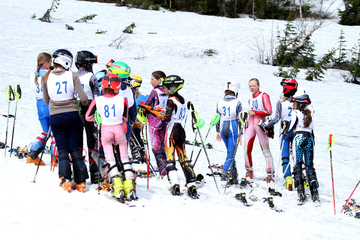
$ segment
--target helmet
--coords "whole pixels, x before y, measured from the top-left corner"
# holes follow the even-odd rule
[[[95,56],[92,52],[86,51],[78,51],[75,60],[75,65],[78,69],[81,67],[85,67],[87,71],[92,72],[93,72],[92,65],[95,63],[97,63],[97,56]]]
[[[289,97],[293,96],[297,89],[298,84],[296,80],[294,79],[290,79],[290,78],[288,79],[282,79],[280,85],[283,86],[283,93],[285,97]]]
[[[229,81],[225,83],[224,88],[225,93],[227,90],[231,91],[235,94],[236,98],[238,96],[238,92],[240,88],[240,84],[236,83],[238,82],[233,81]]]
[[[53,60],[53,63],[56,64],[60,65],[66,69],[64,70],[69,70],[72,66],[73,60],[73,56],[70,51],[69,51],[65,49],[59,49],[55,51],[52,56]]]
[[[98,81],[99,88],[103,87],[102,86],[102,80],[106,74],[108,72],[106,71],[108,70],[104,69],[100,71],[95,74],[96,77]]]
[[[302,87],[298,87],[297,90],[293,96],[294,98],[297,97],[307,94],[307,95],[309,94],[307,90],[306,89]]]
[[[141,76],[132,74],[133,75],[130,75],[131,80],[132,80],[130,85],[132,89],[133,88],[137,88],[141,86],[142,82],[142,78]]]
[[[111,72],[116,74],[121,78],[128,78],[130,74],[131,70],[129,66],[125,63],[121,62],[115,62],[112,58],[106,65],[106,66]]]
[[[161,78],[160,86],[164,86],[168,89],[170,94],[172,95],[182,88],[184,83],[184,80],[179,77],[180,76],[174,75],[170,75],[164,78]]]
[[[311,101],[308,94],[306,89],[301,87],[299,87],[293,97],[291,97],[291,102],[297,102],[297,107],[301,109],[303,109],[307,107],[307,106],[311,104]]]
[[[118,75],[113,73],[109,73],[105,75],[102,80],[102,90],[104,93],[106,89],[110,89],[114,91],[116,93],[118,93],[119,87],[121,83],[121,81]]]

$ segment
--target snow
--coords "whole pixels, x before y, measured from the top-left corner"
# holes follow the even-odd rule
[[[167,179],[150,178],[150,190],[146,186],[146,179],[137,179],[138,204],[146,206],[130,208],[98,195],[95,185],[87,184],[87,192],[83,194],[75,191],[67,193],[60,188],[57,172],[49,171],[50,155],[44,155],[45,167],[40,167],[35,184],[33,182],[37,166],[24,164],[26,160],[4,154],[0,149],[0,184],[2,209],[0,216],[0,234],[4,237],[34,239],[136,238],[210,239],[357,239],[360,232],[358,219],[340,213],[343,204],[353,190],[359,179],[360,162],[358,157],[360,124],[358,120],[360,86],[343,82],[340,70],[328,70],[323,81],[310,82],[305,80],[305,72],[303,69],[296,80],[308,90],[315,109],[316,141],[314,162],[318,177],[321,207],[316,207],[311,201],[298,207],[296,191],[289,192],[282,187],[283,179],[279,165],[280,147],[277,137],[269,141],[277,174],[276,183],[266,184],[261,181],[266,177],[265,164],[257,139],[253,151],[255,179],[260,185],[251,192],[260,199],[269,196],[266,188],[271,187],[282,193],[283,197],[274,197],[274,205],[283,209],[285,213],[277,213],[260,201],[252,202],[253,207],[246,207],[234,198],[236,193],[245,192],[250,197],[250,189],[229,188],[226,195],[217,177],[220,193],[218,193],[212,177],[205,175],[210,172],[205,154],[200,155],[195,171],[204,175],[206,182],[205,187],[199,188],[200,200],[194,200],[186,196],[174,197],[169,192]],[[88,50],[99,56],[99,63],[93,67],[95,71],[102,70],[110,59],[126,62],[132,69],[132,73],[143,77],[141,92],[146,95],[151,92],[150,75],[154,70],[163,70],[167,75],[176,74],[185,79],[185,86],[180,92],[186,99],[192,101],[201,118],[205,118],[205,125],[201,131],[202,137],[206,135],[217,102],[223,95],[223,82],[236,79],[241,85],[239,98],[244,106],[251,94],[247,87],[248,79],[255,77],[260,80],[262,90],[270,94],[273,110],[281,92],[280,78],[273,76],[278,67],[258,64],[257,59],[256,37],[269,49],[269,38],[276,35],[277,28],[283,29],[285,22],[274,20],[253,20],[249,18],[229,19],[184,12],[148,11],[118,7],[114,4],[96,3],[71,0],[62,0],[58,9],[52,16],[52,23],[45,23],[30,18],[34,14],[40,18],[53,1],[19,0],[0,2],[2,29],[0,49],[2,60],[0,89],[4,90],[7,85],[21,84],[23,94],[18,103],[14,146],[29,145],[41,131],[36,112],[35,98],[29,87],[29,74],[35,71],[37,55],[43,51],[51,53],[60,48],[66,48],[74,54],[80,50]],[[329,20],[312,37],[318,58],[337,46],[341,28],[344,32],[347,48],[351,48],[358,40],[360,27],[339,26],[334,20]],[[225,157],[225,145],[215,140],[215,130],[211,129],[208,140],[215,148],[207,150],[211,163],[222,164]],[[336,202],[336,216],[334,212],[329,153],[327,142],[329,134],[334,134],[336,141],[332,152]],[[119,49],[109,46],[132,21],[137,25],[133,34],[126,36]],[[243,149],[240,145],[237,155],[237,167],[241,178],[245,175]],[[91,14],[97,14],[96,18],[87,23],[73,23],[77,19]],[[5,140],[6,118],[1,118],[1,142]],[[7,114],[8,102],[3,93],[1,114]],[[194,136],[189,123],[186,124],[187,140],[193,140]],[[205,56],[202,52],[209,49],[217,50],[218,54],[211,57]],[[11,138],[13,121],[9,120],[9,143]],[[15,102],[10,103],[10,113],[15,113]],[[356,200],[360,199],[360,189],[352,195]],[[65,24],[73,26],[75,31],[66,30]],[[145,169],[145,165],[134,165],[134,169]],[[98,30],[108,31],[106,34],[94,34]],[[179,175],[183,185],[184,179],[181,169]],[[342,6],[342,1],[336,1],[335,7]],[[190,157],[191,147],[187,145],[187,152]],[[194,156],[200,148],[195,148]],[[278,132],[278,124],[274,130]]]

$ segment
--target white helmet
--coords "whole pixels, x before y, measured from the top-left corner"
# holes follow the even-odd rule
[[[295,93],[292,97],[295,98],[305,95],[309,95],[308,91],[304,88],[302,87],[298,87],[296,92]]]
[[[230,91],[234,92],[234,93],[236,97],[238,96],[238,92],[240,88],[240,84],[236,83],[238,82],[232,81],[227,81],[229,82],[225,82],[224,89],[224,91],[230,90]]]
[[[65,49],[59,49],[54,52],[52,58],[53,56],[53,63],[59,64],[65,68],[65,70],[69,70],[71,68],[73,61],[73,56],[70,51],[69,51]]]

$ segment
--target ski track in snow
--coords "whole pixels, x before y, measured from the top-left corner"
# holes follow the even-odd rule
[[[317,207],[310,201],[298,207],[296,191],[289,192],[282,187],[283,180],[279,164],[280,149],[277,135],[269,141],[277,176],[276,183],[266,184],[261,180],[266,177],[264,160],[257,139],[254,145],[253,154],[255,181],[261,185],[250,192],[250,188],[241,189],[234,187],[228,188],[225,195],[218,176],[219,195],[212,177],[205,175],[210,172],[205,154],[201,153],[194,172],[204,174],[206,183],[204,187],[198,189],[201,199],[195,200],[185,195],[174,197],[168,192],[169,185],[166,179],[151,178],[149,191],[146,186],[146,178],[137,178],[138,207],[127,207],[97,194],[96,185],[87,184],[86,194],[76,192],[66,193],[60,188],[57,173],[49,171],[50,155],[44,155],[45,166],[40,168],[34,184],[36,166],[14,156],[4,158],[4,150],[0,150],[0,188],[2,196],[0,227],[1,238],[51,239],[118,238],[126,237],[145,238],[165,237],[195,239],[219,238],[230,239],[356,239],[359,235],[359,220],[340,213],[341,208],[359,180],[359,136],[360,86],[344,83],[339,70],[328,70],[322,82],[309,82],[305,80],[305,70],[301,70],[297,79],[300,85],[308,89],[315,111],[315,166],[320,186],[319,190],[321,206]],[[96,3],[68,0],[62,0],[50,24],[31,19],[32,14],[40,18],[52,2],[37,0],[30,1],[21,0],[0,2],[2,13],[0,17],[4,27],[0,36],[0,51],[3,58],[2,62],[0,88],[4,94],[5,86],[21,84],[23,96],[18,103],[14,147],[29,145],[42,132],[37,117],[35,99],[29,87],[29,74],[35,70],[37,54],[43,51],[51,53],[60,48],[66,48],[75,55],[78,50],[88,50],[99,56],[99,63],[94,66],[94,72],[102,70],[111,58],[125,62],[132,68],[132,73],[143,77],[141,92],[146,95],[151,92],[150,76],[153,71],[161,69],[167,74],[176,74],[185,79],[184,87],[180,92],[186,99],[192,101],[201,118],[206,119],[201,134],[204,139],[217,102],[223,95],[223,82],[229,79],[238,81],[241,85],[239,96],[244,108],[250,96],[247,83],[250,78],[257,77],[260,81],[262,90],[270,94],[273,110],[281,92],[280,79],[273,74],[278,68],[257,63],[257,50],[254,45],[255,38],[268,38],[284,27],[285,22],[274,20],[230,19],[183,12],[149,11],[116,7],[112,4]],[[360,27],[339,26],[336,21],[328,20],[324,27],[315,32],[312,38],[319,58],[329,50],[337,46],[340,30],[344,31],[347,49],[357,43]],[[222,164],[225,157],[226,150],[223,143],[216,142],[214,126],[207,139],[215,148],[207,150],[211,164]],[[327,139],[330,132],[337,138],[333,150],[333,162],[336,203],[336,216],[334,213],[329,154]],[[107,46],[122,34],[122,30],[133,22],[137,25],[133,35],[127,35],[120,49]],[[282,193],[282,197],[274,196],[274,204],[285,212],[278,213],[270,209],[267,203],[262,202],[262,197],[269,197],[268,186]],[[259,197],[258,202],[247,201],[254,206],[246,207],[233,196],[242,192]],[[242,145],[239,146],[236,159],[240,178],[245,175]],[[89,14],[97,14],[95,19],[87,23],[73,23],[78,19]],[[7,114],[9,104],[3,93],[1,114]],[[6,118],[1,117],[1,141],[5,140]],[[214,49],[219,53],[212,57],[205,57],[202,52],[207,49]],[[187,139],[192,141],[194,136],[189,121],[186,126]],[[9,123],[8,144],[11,139],[13,119]],[[360,189],[354,192],[353,198],[360,201]],[[15,102],[10,103],[10,114],[15,112]],[[97,29],[108,31],[103,35],[94,34]],[[178,173],[183,186],[185,182],[181,169]],[[66,30],[65,23],[74,26],[74,31]],[[145,165],[134,165],[134,169],[145,169]],[[192,147],[187,146],[188,157]],[[194,157],[200,148],[195,147]],[[274,132],[280,131],[277,124]],[[155,164],[153,155],[151,161]]]

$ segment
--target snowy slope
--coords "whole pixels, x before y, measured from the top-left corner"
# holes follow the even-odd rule
[[[265,163],[257,141],[253,151],[255,179],[260,185],[251,192],[260,199],[268,197],[267,188],[272,187],[284,195],[274,198],[275,205],[283,209],[285,213],[277,213],[260,201],[249,207],[244,206],[234,198],[235,193],[246,192],[249,196],[250,189],[229,188],[226,195],[222,187],[218,193],[212,177],[208,177],[207,160],[203,152],[194,170],[206,176],[206,185],[199,190],[201,196],[199,200],[192,200],[186,196],[174,197],[169,193],[167,179],[150,179],[150,189],[146,190],[146,179],[138,179],[137,184],[138,203],[146,207],[129,208],[98,195],[94,185],[87,184],[87,192],[83,194],[77,192],[67,193],[60,188],[57,173],[49,171],[50,156],[44,154],[45,167],[41,167],[34,184],[36,165],[25,165],[25,159],[4,156],[4,151],[0,150],[0,184],[2,208],[0,216],[0,237],[35,239],[119,238],[126,237],[142,238],[205,239],[209,238],[242,239],[357,239],[360,233],[358,219],[340,214],[341,206],[351,193],[359,179],[360,162],[358,157],[360,124],[358,120],[360,86],[344,83],[340,71],[329,70],[322,82],[309,82],[304,80],[305,75],[303,70],[297,80],[301,86],[307,88],[316,111],[315,121],[316,129],[315,165],[320,185],[321,207],[316,207],[310,202],[301,207],[296,204],[296,191],[288,192],[282,186],[283,181],[279,163],[280,150],[278,138],[269,141],[278,175],[276,184],[266,184],[261,181],[265,176]],[[111,58],[125,62],[132,68],[132,73],[143,77],[142,93],[147,94],[151,91],[150,78],[151,72],[161,69],[168,75],[177,74],[186,80],[181,94],[193,103],[200,116],[207,122],[201,132],[204,139],[217,102],[223,95],[223,82],[230,79],[238,81],[241,85],[239,97],[244,106],[251,94],[247,87],[248,80],[256,76],[262,84],[260,89],[270,94],[273,108],[281,92],[280,79],[272,74],[278,68],[257,64],[257,50],[254,44],[256,38],[268,39],[284,26],[285,22],[273,20],[254,21],[248,18],[234,19],[198,15],[193,13],[161,11],[147,11],[117,7],[113,4],[94,3],[71,0],[62,0],[58,10],[52,14],[53,22],[49,24],[30,19],[34,13],[40,18],[52,1],[31,0],[0,2],[2,29],[0,39],[0,51],[2,58],[0,89],[4,90],[7,85],[21,84],[23,95],[18,104],[14,146],[24,146],[32,142],[41,131],[37,118],[35,99],[29,87],[29,74],[35,71],[37,54],[43,51],[51,53],[60,48],[66,48],[74,54],[80,50],[90,50],[99,57],[99,63],[93,67],[95,71],[102,70]],[[318,57],[337,46],[340,30],[344,30],[348,49],[358,41],[360,27],[339,26],[335,21],[329,21],[312,37]],[[215,147],[207,152],[212,163],[222,164],[225,157],[225,145],[215,141],[215,130],[211,129],[208,140]],[[333,150],[333,160],[337,216],[333,208],[329,152],[327,148],[327,138],[330,133],[337,137]],[[127,35],[120,49],[107,46],[122,34],[122,30],[133,22],[137,25],[132,35]],[[245,176],[243,150],[240,146],[237,156],[237,166],[240,177]],[[95,19],[87,23],[73,23],[77,19],[91,14],[98,14]],[[5,94],[1,94],[1,114],[7,114],[8,105]],[[1,142],[5,139],[6,119],[1,117]],[[203,56],[203,50],[214,49],[219,53],[212,57]],[[188,140],[193,140],[194,136],[189,123],[186,127]],[[10,114],[15,112],[15,101],[10,104]],[[352,196],[360,202],[360,189]],[[65,23],[74,26],[74,31],[66,30]],[[108,31],[103,35],[94,34],[98,30]],[[134,169],[145,169],[145,165],[135,165]],[[178,172],[184,184],[182,171]],[[11,136],[12,120],[8,131]],[[265,45],[269,45],[269,40],[264,40]],[[189,156],[192,148],[187,147]]]

